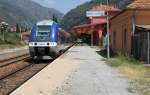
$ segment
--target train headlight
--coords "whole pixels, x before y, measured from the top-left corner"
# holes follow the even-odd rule
[[[36,46],[37,44],[38,43],[33,44]]]
[[[34,46],[34,43],[33,42],[29,42],[29,46]]]
[[[47,43],[48,47],[50,44],[51,43]]]

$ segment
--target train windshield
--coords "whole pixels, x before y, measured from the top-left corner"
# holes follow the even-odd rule
[[[38,26],[37,32],[37,36],[49,36],[51,31],[51,30],[50,26]]]
[[[49,41],[50,37],[49,39],[50,36],[51,28],[50,26],[38,26],[36,34],[36,41],[42,42],[45,41]]]

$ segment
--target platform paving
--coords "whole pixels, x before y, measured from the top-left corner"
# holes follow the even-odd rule
[[[39,73],[32,78],[23,85],[14,91],[11,95],[137,95],[132,93],[131,93],[126,90],[130,87],[128,80],[116,70],[112,68],[105,64],[104,58],[96,53],[97,49],[89,46],[75,46],[72,48],[66,53],[52,63]]]

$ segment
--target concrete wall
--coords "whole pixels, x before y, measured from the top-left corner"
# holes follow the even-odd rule
[[[119,15],[115,17],[111,20],[110,37],[110,43],[111,47],[114,52],[118,52],[131,53],[132,46],[132,42],[133,28],[133,21],[134,21],[136,25],[150,25],[150,10],[140,10],[136,11],[132,10],[127,10],[123,12]],[[136,20],[133,20],[134,19]]]

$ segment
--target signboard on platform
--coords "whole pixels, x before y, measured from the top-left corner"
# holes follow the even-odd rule
[[[105,11],[87,11],[86,14],[87,17],[95,17],[106,16]]]

